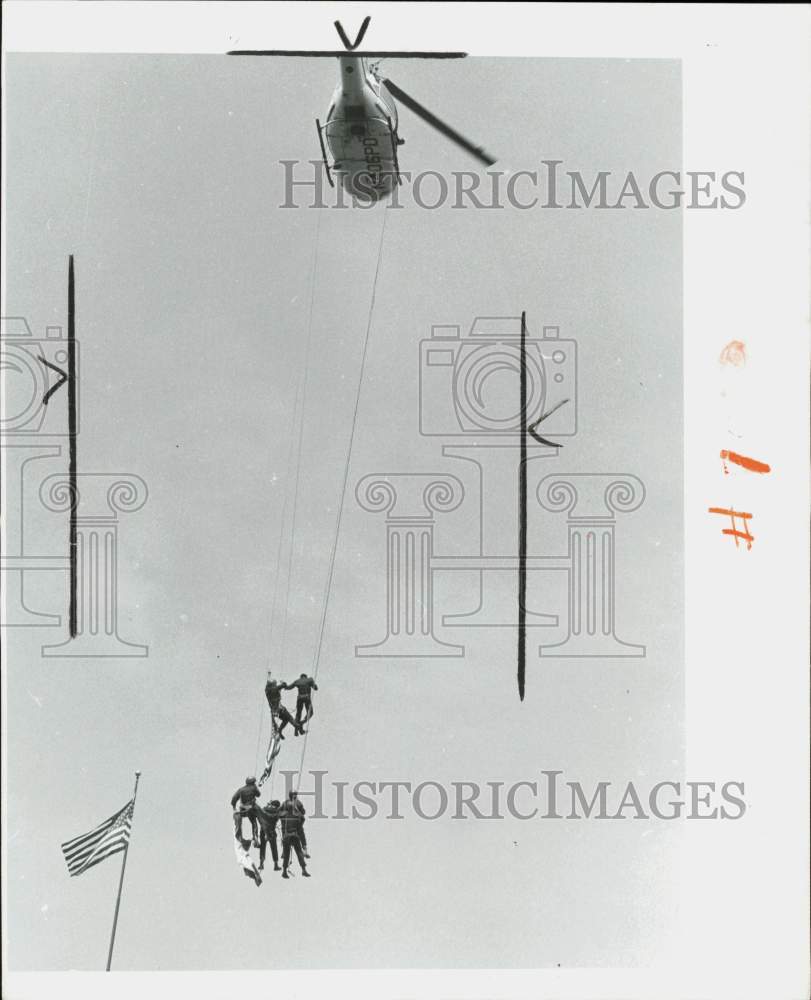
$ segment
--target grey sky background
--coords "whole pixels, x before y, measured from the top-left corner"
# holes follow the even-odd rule
[[[337,75],[332,61],[238,60],[221,57],[12,55],[7,58],[7,313],[26,316],[35,334],[66,321],[66,257],[75,254],[81,369],[80,471],[136,472],[149,484],[149,502],[120,525],[120,635],[151,646],[147,660],[42,660],[38,648],[59,630],[18,630],[8,635],[8,955],[14,970],[102,969],[120,865],[116,859],[69,880],[58,844],[104,820],[130,797],[134,769],[143,770],[116,946],[118,969],[235,969],[281,967],[636,965],[650,961],[674,921],[676,832],[665,823],[548,821],[309,821],[313,879],[252,886],[234,862],[228,799],[257,764],[257,734],[268,713],[261,688],[269,661],[286,677],[312,668],[384,209],[283,211],[281,158],[317,158],[314,116],[324,116]],[[683,716],[681,222],[678,211],[423,211],[408,203],[388,212],[375,309],[305,768],[329,770],[328,780],[533,780],[552,767],[574,780],[653,783],[680,776]],[[418,432],[419,342],[436,322],[469,326],[476,315],[517,315],[523,308],[533,331],[554,324],[579,347],[579,429],[547,471],[633,473],[644,481],[648,499],[617,527],[617,632],[649,647],[645,660],[539,660],[530,653],[525,703],[515,693],[515,639],[511,630],[438,630],[444,639],[469,646],[464,660],[356,660],[353,646],[382,638],[385,612],[384,521],[357,508],[353,484],[371,472],[444,471],[465,479],[469,499],[456,512],[438,517],[437,549],[472,553],[477,531],[470,469],[441,455],[441,443]],[[601,169],[647,177],[681,163],[679,64],[665,61],[469,59],[459,63],[391,63],[392,79],[517,170],[552,157],[588,176]],[[317,220],[319,216],[307,401],[285,656],[271,614],[296,394],[303,370]],[[473,170],[466,156],[402,110],[402,169]],[[26,488],[26,537],[38,552],[62,552],[65,519],[36,508],[36,482]],[[565,553],[565,518],[530,509],[533,552]],[[64,581],[51,574],[36,590],[36,607],[51,611],[64,607]],[[533,581],[532,604],[563,613],[553,580]],[[475,606],[473,582],[460,577],[450,611]],[[298,767],[299,741],[284,743],[279,766]],[[505,516],[514,517],[514,484],[504,482]]]

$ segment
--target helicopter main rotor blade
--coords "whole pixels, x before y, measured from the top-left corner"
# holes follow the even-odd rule
[[[363,51],[351,50],[354,55],[369,59],[395,58],[400,59],[458,59],[465,58],[469,55],[465,52],[421,51],[400,51],[378,50]],[[234,56],[291,57],[310,58],[317,57],[324,58],[340,58],[346,56],[347,52],[343,50],[263,50],[243,49],[241,50],[229,50],[225,55]]]
[[[430,125],[453,142],[468,152],[485,165],[490,166],[496,162],[496,158],[493,157],[481,147],[476,145],[451,127],[406,93],[389,79],[384,79],[383,82],[395,99],[404,105]]]

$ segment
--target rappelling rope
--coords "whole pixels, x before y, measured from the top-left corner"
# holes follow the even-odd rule
[[[313,663],[312,678],[316,678],[319,668],[335,565],[337,550],[349,476],[349,472],[363,380],[364,376],[382,258],[383,243],[389,207],[388,201],[384,210],[371,298],[359,374],[352,422],[345,462],[345,469],[325,589],[317,644]],[[310,726],[308,722],[302,746],[296,789],[298,790],[301,780]]]
[[[283,674],[285,669],[286,659],[287,628],[290,612],[290,594],[292,581],[298,510],[298,500],[306,405],[312,336],[312,325],[318,261],[318,244],[321,214],[318,210],[316,225],[310,288],[310,297],[308,315],[308,327],[304,367],[301,404],[299,418],[295,481],[293,500],[293,522],[291,527],[290,544],[288,563],[285,613],[283,621],[280,669]]]
[[[276,604],[279,592],[279,581],[281,573],[282,552],[287,514],[290,498],[290,489],[286,490],[282,513],[277,547],[276,568],[273,589],[271,621],[271,636],[274,631],[274,624],[276,617]],[[255,758],[256,762],[255,774],[263,764],[260,755],[261,738],[264,727],[264,705],[260,703],[259,720]],[[302,387],[300,381],[296,391],[296,399],[291,424],[291,430],[293,429]],[[291,433],[291,437],[286,466],[289,473],[292,463],[294,440]]]
[[[293,498],[293,525],[291,530],[286,582],[284,615],[282,619],[282,638],[280,648],[281,672],[284,668],[287,624],[289,613],[297,503],[298,495],[307,382],[312,334],[312,323],[316,282],[321,214],[319,210],[316,214],[316,223],[310,259],[309,299],[304,369],[297,387],[291,426],[292,432],[298,418],[299,430]],[[281,589],[279,585],[281,570],[283,545],[291,492],[287,488],[282,512],[277,549],[276,570],[274,581],[271,616],[271,638],[276,628],[277,612]],[[256,763],[255,772],[265,768],[260,753],[261,739],[264,726],[264,704],[260,703],[258,732],[255,756]],[[292,433],[286,467],[289,475],[293,453],[294,439]],[[270,750],[275,728],[271,719],[271,729],[265,761]]]

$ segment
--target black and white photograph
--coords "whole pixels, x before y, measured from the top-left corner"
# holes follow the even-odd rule
[[[50,2],[10,0],[3,7],[3,224],[0,437],[2,471],[3,995],[12,1000],[197,996],[667,998],[800,1000],[808,995],[809,219],[809,11],[806,5]]]

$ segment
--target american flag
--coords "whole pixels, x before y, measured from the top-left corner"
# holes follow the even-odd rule
[[[79,875],[106,858],[127,848],[129,841],[134,809],[134,798],[114,815],[91,831],[63,843],[61,847],[71,876]]]
[[[258,781],[258,787],[261,787],[270,776],[272,772],[274,761],[280,750],[280,739],[276,716],[271,712],[271,732],[266,759],[266,765]]]

